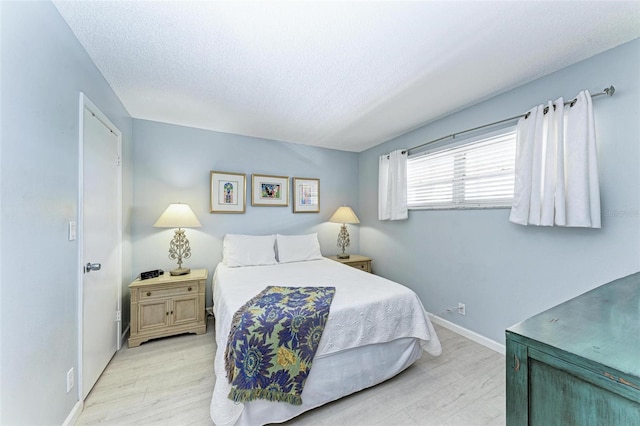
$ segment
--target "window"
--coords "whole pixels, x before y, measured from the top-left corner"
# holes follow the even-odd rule
[[[407,164],[407,190],[408,208],[413,209],[441,209],[510,207],[513,199],[515,155],[516,151],[516,130],[514,126],[489,135],[462,142],[454,147],[429,151],[409,156]]]

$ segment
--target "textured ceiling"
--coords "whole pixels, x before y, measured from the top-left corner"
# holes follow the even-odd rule
[[[541,2],[487,1],[278,2],[210,1],[54,1],[55,5],[133,118],[146,119],[237,134],[359,152],[443,116],[577,62],[640,36],[640,2],[586,1]]]

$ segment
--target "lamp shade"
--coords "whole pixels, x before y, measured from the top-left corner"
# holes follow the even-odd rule
[[[351,208],[347,206],[340,206],[336,211],[329,220],[329,222],[340,223],[344,223],[355,224],[360,223],[359,219]]]
[[[153,227],[166,228],[188,228],[201,227],[201,224],[188,204],[175,203],[177,204],[170,204],[169,206],[154,224]]]

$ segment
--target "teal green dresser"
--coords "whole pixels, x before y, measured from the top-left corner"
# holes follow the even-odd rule
[[[533,425],[567,425],[586,426],[640,425],[640,272],[606,284],[506,329],[506,417],[508,426]]]

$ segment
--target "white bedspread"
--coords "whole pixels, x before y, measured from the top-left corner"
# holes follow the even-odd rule
[[[220,263],[216,269],[213,281],[213,292],[217,350],[215,360],[216,382],[211,407],[212,418],[217,425],[234,424],[242,411],[242,404],[236,405],[226,397],[230,388],[226,376],[223,359],[232,316],[244,303],[269,285],[292,286],[334,286],[336,290],[327,323],[316,354],[315,360],[350,349],[373,344],[389,342],[407,337],[420,339],[422,349],[434,355],[439,355],[441,351],[440,343],[429,319],[417,295],[407,287],[375,275],[366,273],[331,260],[326,259],[313,261],[251,267],[229,268]]]

